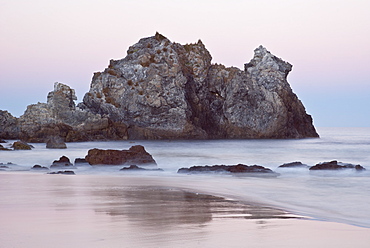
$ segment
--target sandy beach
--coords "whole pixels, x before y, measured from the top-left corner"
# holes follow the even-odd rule
[[[337,223],[313,220],[308,217],[294,215],[282,210],[251,203],[243,203],[216,196],[194,192],[171,186],[157,178],[145,178],[125,176],[106,176],[92,175],[74,176],[0,172],[0,215],[2,230],[0,234],[0,247],[174,247],[367,247],[370,242],[370,229]]]

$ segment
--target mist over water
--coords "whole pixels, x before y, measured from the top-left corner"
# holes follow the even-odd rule
[[[77,176],[103,175],[126,178],[144,178],[149,180],[143,180],[143,186],[159,186],[183,188],[196,192],[203,192],[247,202],[256,202],[278,207],[294,213],[300,214],[319,219],[339,222],[366,227],[370,227],[370,214],[368,210],[370,203],[370,128],[319,128],[321,139],[278,140],[209,140],[187,141],[120,141],[98,142],[67,143],[68,149],[64,150],[45,149],[45,144],[32,144],[35,148],[30,151],[0,152],[0,162],[4,163],[11,162],[16,165],[9,165],[10,170],[24,170],[28,172],[33,165],[51,166],[52,161],[64,155],[70,158],[72,163],[77,158],[83,158],[87,153],[88,149],[96,148],[107,149],[127,149],[134,145],[141,144],[152,155],[164,172],[119,172],[122,166],[102,167],[81,166],[74,170]],[[207,165],[222,164],[231,165],[237,163],[263,165],[281,174],[275,178],[245,177],[226,175],[189,175],[177,174],[177,170],[182,167],[189,167],[195,165]],[[288,169],[276,168],[281,164],[295,161],[299,161],[310,166],[323,162],[332,160],[356,164],[360,164],[368,170],[361,172],[350,171],[330,172],[311,172],[307,169]],[[32,171],[31,173],[46,173]]]

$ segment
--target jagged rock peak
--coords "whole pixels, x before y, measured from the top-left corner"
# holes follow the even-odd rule
[[[250,62],[245,64],[244,68],[246,72],[252,73],[256,71],[262,71],[271,70],[278,71],[284,74],[285,78],[291,70],[292,69],[292,65],[290,63],[286,62],[272,54],[264,47],[261,44],[259,47],[254,50],[254,56]]]
[[[49,93],[47,97],[47,103],[51,106],[56,108],[60,108],[62,109],[66,107],[66,108],[75,109],[75,105],[74,101],[78,99],[77,98],[75,94],[75,90],[70,88],[69,86],[59,82],[55,82],[54,85],[54,90],[50,92]]]

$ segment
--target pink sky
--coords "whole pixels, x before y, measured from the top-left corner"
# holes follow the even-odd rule
[[[93,72],[104,70],[111,58],[118,59],[125,57],[128,47],[144,37],[152,36],[157,31],[174,41],[182,44],[195,42],[200,38],[213,56],[213,62],[241,68],[253,57],[253,50],[261,44],[277,56],[293,64],[293,70],[288,79],[293,89],[304,104],[308,113],[312,114],[316,126],[370,126],[370,16],[368,12],[370,8],[370,0],[339,1],[323,0],[304,1],[282,0],[236,0],[222,1],[192,0],[188,1],[172,0],[159,0],[155,1],[143,0],[128,1],[122,0],[65,0],[61,1],[31,0],[0,0],[0,84],[1,90],[0,109],[9,111],[17,116],[21,115],[29,104],[46,101],[46,94],[52,90],[54,81],[62,82],[76,89],[79,103],[88,90]]]

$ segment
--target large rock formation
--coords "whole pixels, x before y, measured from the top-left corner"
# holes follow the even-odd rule
[[[141,39],[138,43],[130,47],[125,58],[120,60],[111,60],[108,68],[103,72],[95,74],[92,81],[90,91],[85,95],[82,106],[97,114],[106,115],[115,122],[124,123],[128,126],[128,135],[130,139],[146,139],[237,138],[291,138],[318,137],[312,123],[311,117],[306,114],[304,107],[290,87],[286,78],[292,66],[273,55],[261,46],[255,50],[254,58],[246,64],[244,71],[236,68],[227,68],[221,65],[211,65],[211,56],[200,40],[196,44],[182,45],[173,43],[163,36],[157,33],[155,36]]]
[[[21,138],[26,141],[45,142],[50,136],[60,136],[65,141],[76,141],[110,139],[204,139],[227,138],[293,138],[318,137],[312,122],[311,116],[306,114],[304,107],[287,83],[287,76],[293,66],[278,58],[261,46],[255,50],[254,58],[242,70],[232,67],[227,69],[224,65],[211,64],[212,57],[201,41],[194,44],[183,45],[172,42],[158,33],[154,36],[142,39],[128,49],[126,57],[120,60],[111,60],[109,66],[102,72],[94,73],[89,92],[85,94],[83,102],[75,106],[75,91],[64,84],[56,83],[53,91],[49,93],[47,103],[40,103],[28,106],[23,116],[15,118],[5,111],[0,111],[0,138]]]

